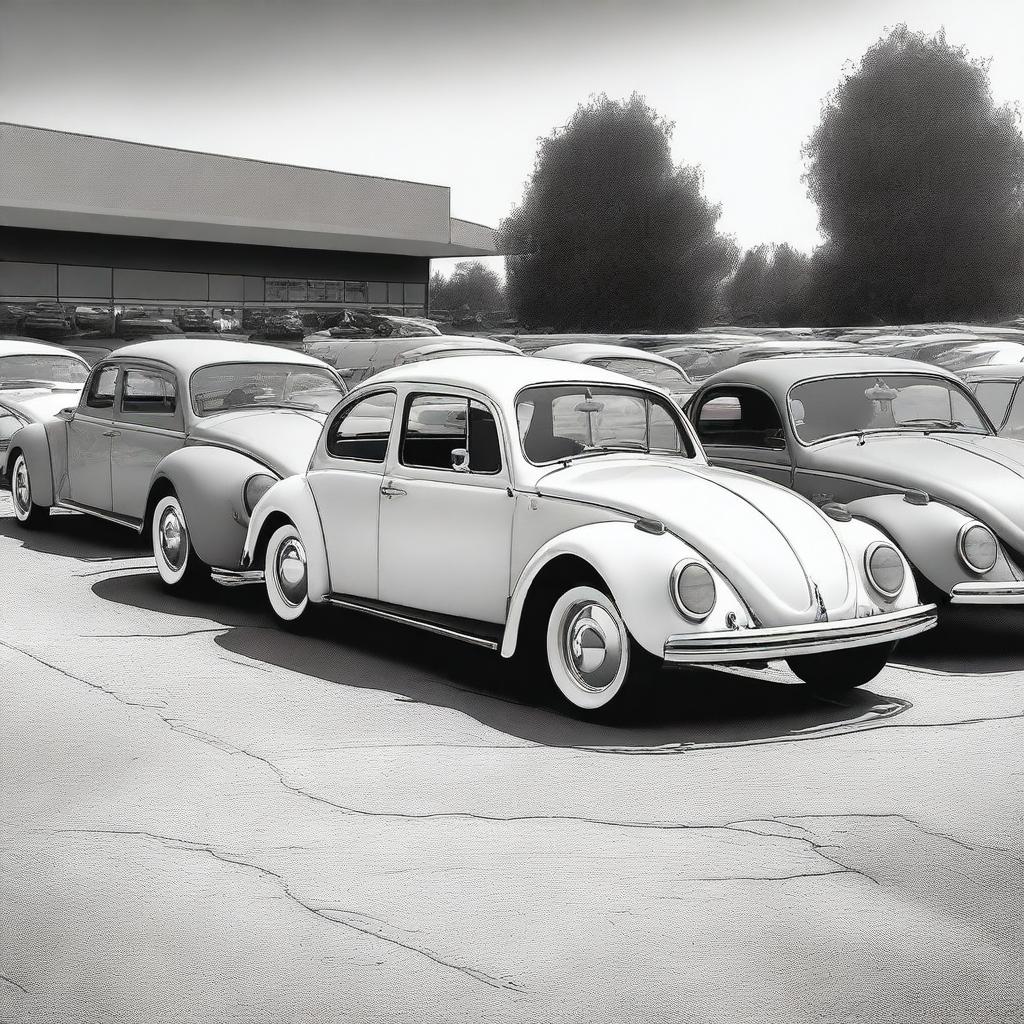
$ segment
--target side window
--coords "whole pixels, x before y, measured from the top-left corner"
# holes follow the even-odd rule
[[[1007,410],[1014,387],[1014,381],[982,381],[977,386],[975,393],[976,398],[996,428],[1000,427]]]
[[[1007,414],[1005,423],[1000,430],[999,420],[994,421],[1003,436],[1019,439],[1024,439],[1024,387],[1018,386]]]
[[[770,397],[759,391],[744,388],[726,391],[715,390],[700,406],[697,421],[698,434],[703,444],[777,450],[785,450],[785,437],[781,420],[775,404]]]
[[[328,453],[334,457],[376,463],[384,463],[396,405],[396,393],[389,391],[374,394],[342,410],[335,419],[328,432],[326,445]]]
[[[407,406],[401,451],[401,463],[409,467],[453,470],[452,452],[468,448],[468,399],[453,396],[428,395],[410,396]]]
[[[126,369],[124,378],[120,408],[122,413],[135,416],[174,419],[177,411],[176,385],[172,378],[162,373],[141,369]]]
[[[469,436],[468,440],[469,462],[469,471],[475,473],[492,474],[500,472],[502,467],[501,450],[498,427],[490,410],[481,403],[471,400],[469,404]]]
[[[109,410],[113,409],[118,370],[115,366],[109,366],[101,369],[93,374],[86,392],[84,405],[90,410]]]

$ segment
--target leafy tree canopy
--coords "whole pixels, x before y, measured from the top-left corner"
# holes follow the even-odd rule
[[[930,36],[899,26],[873,45],[824,103],[821,121],[804,148],[809,195],[816,201],[825,242],[813,257],[816,313],[830,322],[898,322],[990,316],[1018,306],[1022,264],[1022,197],[1024,193],[1024,149],[1015,109],[994,105],[986,64],[969,58],[964,49],[949,44],[943,34]]]
[[[498,311],[506,308],[505,290],[499,275],[493,270],[481,263],[466,261],[456,265],[450,277],[446,278],[435,272],[430,279],[430,309],[451,311],[457,314],[472,314]]]
[[[670,150],[671,124],[660,118],[638,94],[621,103],[601,95],[578,107],[568,124],[540,142],[535,167],[522,201],[499,228],[499,241],[507,254],[507,280],[511,305],[521,321],[537,326],[585,330],[690,327],[713,318],[720,282],[735,265],[735,246],[716,231],[720,210],[705,199],[698,168],[673,165]]]

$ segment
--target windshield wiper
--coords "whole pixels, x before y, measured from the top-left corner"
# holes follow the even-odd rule
[[[581,453],[592,452],[640,451],[648,454],[651,449],[639,442],[620,442],[613,445],[585,445]]]
[[[231,411],[239,409],[286,409],[318,412],[319,408],[315,405],[303,403],[281,402],[252,402],[254,403],[235,404],[222,411]]]

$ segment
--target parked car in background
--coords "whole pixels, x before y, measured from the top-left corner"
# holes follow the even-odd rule
[[[682,406],[695,389],[693,383],[676,363],[660,354],[648,352],[625,346],[614,346],[578,343],[551,346],[533,353],[537,357],[555,359],[585,364],[620,373],[632,378],[661,388],[671,395],[676,404]]]
[[[21,338],[0,338],[0,481],[6,483],[8,479],[8,454],[11,437],[22,426],[43,421],[65,408],[76,404],[89,371],[89,366],[82,358],[61,348]]]
[[[353,386],[382,370],[395,366],[403,355],[430,345],[433,357],[469,346],[478,349],[490,347],[499,348],[514,347],[484,339],[461,336],[432,335],[428,337],[377,337],[327,338],[322,335],[311,335],[304,344],[303,351],[335,368],[343,379]]]
[[[78,332],[99,331],[106,334],[112,330],[114,325],[113,314],[111,308],[107,306],[87,306],[81,305],[75,307],[74,312],[75,325]]]
[[[887,356],[770,359],[742,364],[706,380],[686,407],[712,464],[754,474],[790,486],[820,505],[840,503],[848,514],[878,526],[903,550],[927,596],[959,604],[1024,604],[1024,568],[1019,560],[1024,549],[1024,444],[998,436],[967,386],[952,374],[934,367]]]
[[[394,361],[395,367],[411,363],[458,356],[483,355],[507,355],[524,358],[524,354],[513,345],[491,339],[460,336],[462,337],[441,337],[419,340],[427,343],[399,352]]]
[[[1024,363],[1017,362],[1009,365],[987,365],[971,368],[961,373],[961,377],[972,391],[999,435],[1017,440],[1024,440],[1024,388],[1020,387],[1024,375]]]
[[[60,506],[106,519],[151,536],[159,575],[167,586],[187,588],[209,578],[210,566],[237,567],[248,518],[260,495],[280,478],[305,468],[325,415],[346,392],[335,372],[307,356],[266,346],[182,339],[140,343],[117,350],[92,369],[77,407],[43,423],[24,426],[12,436],[9,453],[14,510],[18,523],[30,528],[44,525],[51,507]]]
[[[315,337],[328,337],[333,339],[359,337],[414,337],[437,336],[442,333],[431,320],[356,310],[344,310],[337,324],[327,329],[315,332]]]
[[[168,317],[128,316],[123,314],[116,319],[114,332],[116,337],[125,340],[135,340],[157,336],[179,335],[183,333]]]
[[[20,333],[41,340],[58,340],[70,335],[75,331],[73,314],[58,302],[39,302],[28,310],[20,324]]]
[[[931,628],[935,609],[921,605],[903,558],[882,533],[865,523],[833,519],[783,487],[709,467],[686,419],[662,390],[595,367],[548,360],[480,357],[441,360],[388,370],[361,385],[329,415],[307,471],[269,488],[251,515],[243,556],[245,571],[263,573],[268,599],[277,619],[291,625],[325,603],[413,625],[536,663],[571,705],[589,711],[607,706],[638,686],[651,667],[786,659],[805,683],[835,693],[867,682],[883,667],[895,640]]]
[[[961,373],[967,370],[992,364],[1010,364],[1024,362],[1024,343],[1013,341],[982,341],[963,345],[943,353],[927,361],[955,373]]]
[[[210,310],[202,307],[183,307],[178,309],[175,319],[176,324],[184,333],[197,332],[211,332],[215,330],[213,317]]]

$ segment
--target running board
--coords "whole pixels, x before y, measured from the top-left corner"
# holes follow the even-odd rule
[[[99,518],[117,525],[130,528],[141,534],[143,527],[143,521],[133,517],[121,516],[108,511],[98,510],[89,506],[82,505],[67,499],[60,499],[55,503],[58,507]]]
[[[410,610],[403,607],[370,600],[331,594],[326,597],[326,602],[334,606],[375,616],[390,621],[396,622],[495,651],[499,649],[502,631],[501,626],[476,620],[432,613],[419,612],[411,615]]]

